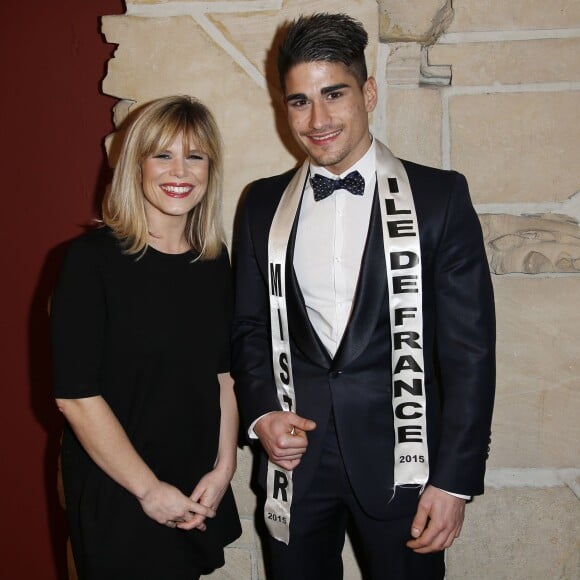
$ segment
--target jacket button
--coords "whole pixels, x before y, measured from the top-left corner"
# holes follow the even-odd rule
[[[342,372],[343,371],[331,371],[329,374],[330,378],[335,379],[339,377]]]

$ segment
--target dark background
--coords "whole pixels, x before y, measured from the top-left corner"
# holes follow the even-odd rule
[[[0,579],[64,580],[66,576],[66,527],[56,492],[56,467],[62,419],[55,407],[51,393],[47,303],[62,256],[63,243],[78,234],[95,215],[96,204],[110,178],[103,145],[104,137],[113,130],[111,110],[116,100],[101,93],[100,85],[115,48],[100,33],[100,16],[125,13],[122,0],[60,0],[56,2],[0,0],[1,85],[0,226],[1,349],[0,474]]]

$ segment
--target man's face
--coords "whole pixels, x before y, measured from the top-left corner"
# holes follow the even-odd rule
[[[296,140],[317,165],[326,167],[330,171],[338,175],[354,164],[366,153],[371,142],[368,125],[368,114],[376,107],[377,91],[375,79],[369,78],[360,88],[356,79],[342,63],[315,61],[296,65],[289,70],[285,78],[286,89],[285,96],[289,124]]]

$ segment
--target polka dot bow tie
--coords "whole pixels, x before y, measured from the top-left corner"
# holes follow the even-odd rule
[[[316,173],[310,180],[313,190],[315,201],[319,201],[331,195],[336,189],[345,189],[354,195],[363,195],[365,186],[365,181],[361,174],[357,171],[353,171],[347,175],[344,179],[333,179]]]

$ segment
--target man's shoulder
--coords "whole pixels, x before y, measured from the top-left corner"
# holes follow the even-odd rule
[[[441,208],[445,206],[454,199],[459,198],[469,198],[469,189],[465,176],[454,170],[443,169],[432,167],[401,159],[407,173],[415,202],[422,206],[428,207],[431,212],[433,209],[432,205],[434,201]]]
[[[259,179],[249,184],[242,196],[240,203],[241,207],[245,207],[250,213],[268,216],[274,212],[280,200],[283,193],[298,169],[294,168],[281,174]]]
[[[410,180],[413,179],[420,181],[436,180],[443,182],[450,182],[463,177],[461,174],[454,170],[443,169],[421,164],[405,159],[401,159]]]
[[[255,192],[278,193],[281,195],[292,178],[298,170],[298,166],[283,173],[258,179],[251,183],[248,188],[248,192]],[[260,193],[253,193],[254,196]]]

